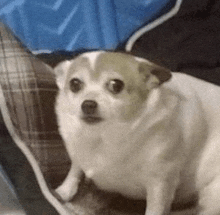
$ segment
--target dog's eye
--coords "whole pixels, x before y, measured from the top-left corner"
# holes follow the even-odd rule
[[[73,78],[70,82],[70,88],[72,92],[76,93],[81,90],[83,86],[83,82],[80,80],[76,78]]]
[[[123,89],[124,88],[124,84],[123,81],[122,81],[118,79],[113,79],[112,81],[111,79],[107,85],[108,90],[113,93],[116,94],[120,93]]]

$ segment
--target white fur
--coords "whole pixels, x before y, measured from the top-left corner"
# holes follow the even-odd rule
[[[85,53],[81,56],[83,56],[89,59],[90,65],[93,70],[95,67],[96,60],[99,56],[101,54],[105,52],[103,51],[95,51],[91,52]]]
[[[119,76],[106,70],[95,82],[88,78],[88,74],[81,75],[86,79],[86,87],[76,95],[61,89],[58,96],[56,108],[60,129],[72,162],[72,168],[64,183],[56,190],[64,200],[69,200],[77,192],[78,179],[82,171],[95,182],[97,186],[105,190],[119,192],[127,196],[138,199],[143,198],[147,199],[146,215],[162,215],[169,214],[171,202],[176,202],[180,203],[188,199],[197,192],[199,196],[199,206],[201,210],[196,214],[203,215],[220,215],[220,209],[220,87],[211,84],[184,74],[174,73],[171,80],[158,87],[154,86],[149,93],[146,100],[142,101],[137,95],[131,99],[132,94],[124,92],[116,96],[111,95],[105,88],[105,84],[108,78],[121,77],[127,83],[121,72]],[[86,99],[95,99],[99,105],[99,114],[104,120],[96,124],[87,124],[80,119],[81,112],[80,105]],[[97,59],[98,53],[90,58]],[[137,72],[136,79],[140,78]],[[148,81],[156,81],[149,78]],[[128,115],[123,115],[124,111]],[[138,85],[134,86],[143,87]]]

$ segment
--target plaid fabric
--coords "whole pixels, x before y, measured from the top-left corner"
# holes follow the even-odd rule
[[[63,145],[57,129],[56,119],[54,109],[55,96],[57,91],[54,75],[49,67],[29,53],[12,34],[3,24],[0,24],[0,83],[3,91],[7,106],[14,129],[20,138],[29,148],[38,162],[44,175],[46,180],[52,188],[54,187],[63,180],[68,170],[70,163],[65,149]]]

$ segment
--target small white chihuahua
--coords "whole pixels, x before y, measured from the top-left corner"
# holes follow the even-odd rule
[[[55,69],[59,91],[56,106],[59,128],[72,162],[71,169],[63,184],[55,190],[66,202],[76,194],[80,177],[83,171],[87,177],[92,179],[97,186],[107,191],[118,192],[126,196],[138,199],[147,199],[146,215],[169,215],[172,202],[185,202],[198,193],[198,215],[220,215],[220,87],[181,73],[173,73],[144,59],[124,53],[97,51],[83,54],[72,60],[61,62]]]

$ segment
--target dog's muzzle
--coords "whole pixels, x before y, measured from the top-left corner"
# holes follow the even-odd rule
[[[96,123],[101,121],[103,119],[98,115],[97,111],[98,113],[98,103],[96,101],[92,100],[86,100],[82,103],[81,107],[83,114],[84,114],[82,118],[85,122],[90,123]]]

